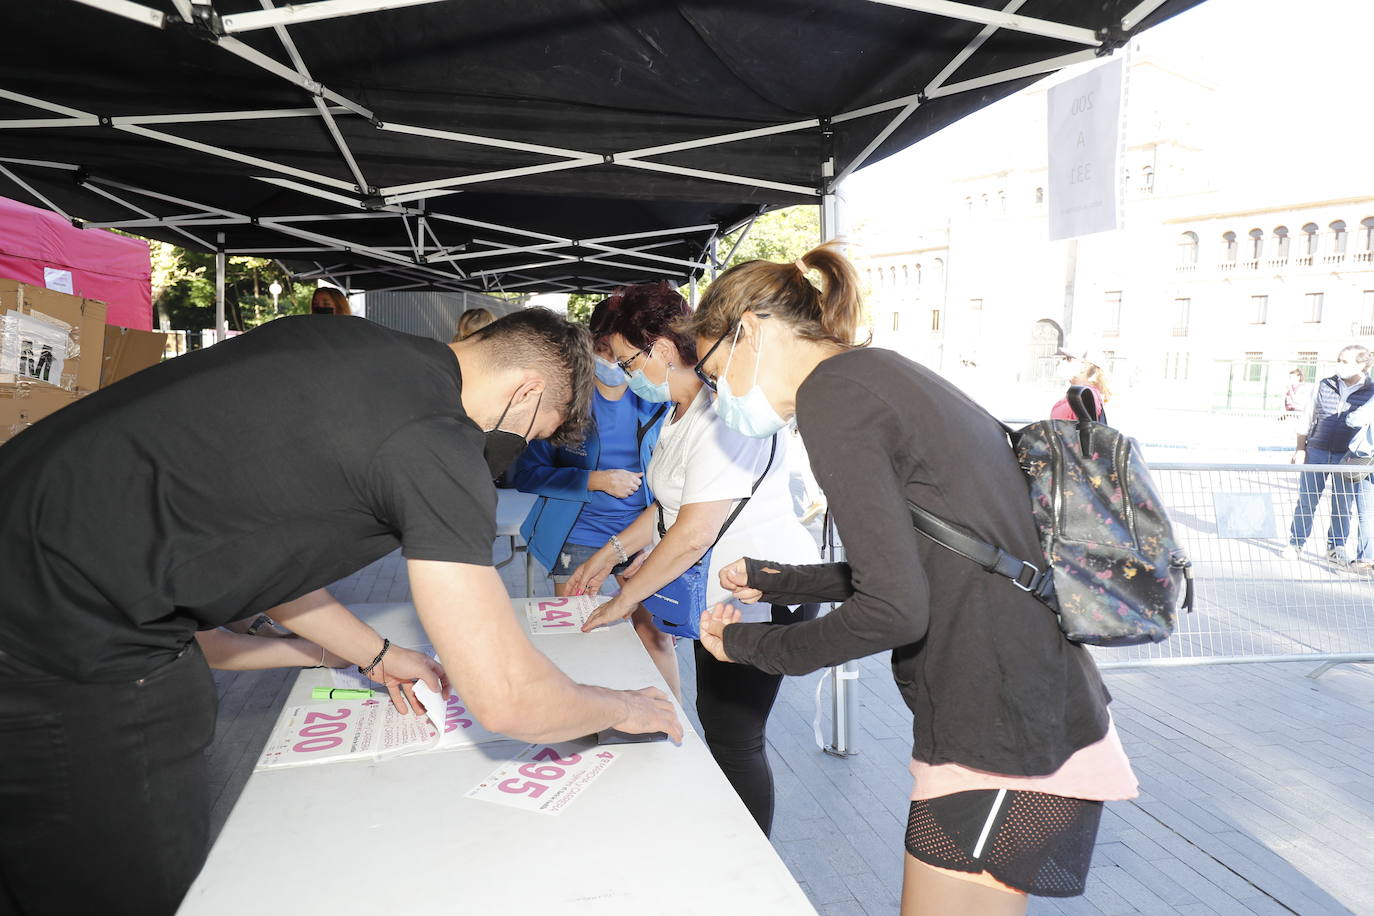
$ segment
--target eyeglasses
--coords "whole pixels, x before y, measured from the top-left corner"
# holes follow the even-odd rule
[[[635,354],[623,360],[616,361],[616,365],[624,372],[628,374],[631,370],[630,369],[631,364],[642,356],[650,354],[651,348],[644,348]]]
[[[698,378],[713,392],[717,391],[718,379],[709,375],[703,368],[706,363],[727,337],[734,333],[738,326],[738,322],[734,325],[730,326],[726,330],[708,350],[704,356],[695,364],[694,371]],[[772,313],[754,313],[757,319],[768,319]]]

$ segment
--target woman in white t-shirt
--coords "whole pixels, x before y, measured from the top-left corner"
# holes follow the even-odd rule
[[[676,330],[676,324],[691,315],[685,299],[660,296],[633,309],[621,308],[611,329],[610,346],[639,398],[673,404],[646,473],[656,503],[576,570],[569,582],[570,594],[595,593],[614,566],[645,547],[653,547],[638,569],[627,570],[621,594],[602,606],[583,629],[591,629],[629,616],[641,602],[695,564],[714,543],[708,578],[708,603],[732,598],[719,583],[719,567],[740,556],[765,554],[782,563],[813,563],[819,560],[817,545],[793,512],[786,456],[787,434],[760,439],[742,435],[725,425],[714,410],[711,392],[693,370],[697,360],[695,339]],[[721,663],[698,645],[694,645],[698,714],[713,756],[766,835],[771,829],[774,784],[765,751],[765,725],[782,679],[748,666]],[[814,618],[818,605],[785,606],[759,603],[740,605],[744,621],[783,624]],[[722,535],[720,529],[741,499],[749,500]],[[660,539],[657,525],[660,506],[666,533]]]

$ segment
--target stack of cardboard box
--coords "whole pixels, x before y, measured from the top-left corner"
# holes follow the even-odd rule
[[[105,326],[106,303],[0,278],[0,442],[6,441],[27,427],[85,395],[160,360],[166,335]]]

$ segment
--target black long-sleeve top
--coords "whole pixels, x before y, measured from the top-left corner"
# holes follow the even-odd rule
[[[893,675],[914,717],[914,758],[933,764],[953,762],[988,772],[1024,776],[1052,774],[1071,754],[1106,735],[1108,693],[1087,650],[1065,640],[1051,611],[1011,582],[916,534],[905,499],[964,526],[1010,553],[1033,560],[1041,555],[1025,479],[997,421],[940,376],[894,352],[875,348],[849,351],[823,361],[798,388],[796,417],[818,482],[827,495],[849,563],[798,567],[751,560],[748,580],[772,602],[844,601],[824,618],[786,626],[736,624],[725,629],[725,650],[732,659],[772,673],[798,675],[890,648]]]

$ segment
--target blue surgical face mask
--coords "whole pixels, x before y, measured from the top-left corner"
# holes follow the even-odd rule
[[[656,384],[648,380],[644,373],[642,368],[629,372],[628,381],[630,389],[643,400],[658,403],[665,403],[671,400],[671,396],[666,374],[664,381]],[[673,368],[670,363],[668,367],[669,374]]]
[[[610,387],[617,387],[626,384],[627,379],[625,373],[616,362],[605,360],[599,356],[595,356],[595,372],[597,380]]]
[[[737,396],[732,393],[726,376],[729,370],[737,344],[741,325],[737,328],[725,369],[721,374],[717,383],[717,394],[714,406],[717,413],[725,424],[743,435],[758,438],[767,438],[783,428],[786,422],[773,408],[762,391],[758,383],[759,366],[761,361],[761,345],[757,354],[752,388],[743,396]]]

